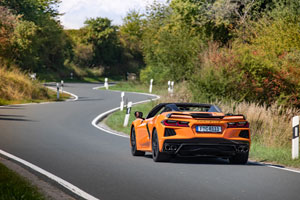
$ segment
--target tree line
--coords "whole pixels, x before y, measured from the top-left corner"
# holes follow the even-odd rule
[[[156,2],[148,7],[145,13],[139,15],[135,12],[128,13],[125,23],[120,28],[121,35],[127,39],[131,45],[138,47],[138,51],[143,55],[146,67],[140,71],[140,79],[146,83],[152,78],[157,82],[165,82],[171,79],[178,82],[187,81],[196,101],[212,101],[223,99],[253,102],[269,105],[276,103],[285,106],[300,106],[299,87],[300,51],[300,2],[296,0],[173,0],[165,4]],[[139,30],[138,34],[134,31],[130,32],[129,30]]]
[[[146,11],[142,12],[130,10],[123,20],[123,24],[119,26],[113,25],[110,19],[99,17],[86,20],[84,26],[78,30],[64,30],[59,21],[60,14],[57,9],[61,0],[0,0],[0,63],[4,66],[16,65],[22,69],[35,72],[48,72],[64,73],[74,70],[74,66],[82,68],[98,68],[103,70],[105,75],[125,77],[127,72],[136,72],[142,82],[148,82],[153,78],[156,83],[162,83],[171,79],[178,82],[187,82],[192,93],[195,101],[223,99],[254,102],[270,105],[276,103],[286,106],[300,106],[299,92],[300,58],[300,2],[296,0],[173,0],[166,3],[155,2],[147,6]]]
[[[61,24],[59,18],[61,15],[58,11],[60,0],[0,0],[0,65],[7,68],[12,67],[17,67],[25,71],[45,74],[54,73],[64,76],[72,72],[76,74],[76,68],[95,68],[102,69],[106,75],[118,76],[125,77],[127,72],[136,72],[145,65],[141,55],[134,55],[134,51],[132,51],[123,46],[120,39],[119,27],[112,24],[110,19],[98,17],[86,20],[83,27],[78,30],[65,30]]]

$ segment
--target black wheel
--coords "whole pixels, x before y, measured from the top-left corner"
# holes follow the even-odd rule
[[[249,152],[244,152],[246,153],[238,153],[234,156],[229,158],[229,162],[232,164],[246,164],[248,160]]]
[[[159,151],[159,143],[156,128],[153,132],[152,139],[152,157],[155,162],[159,162],[168,161],[170,158],[171,157],[167,154],[163,153]]]
[[[138,151],[136,147],[136,138],[135,129],[136,128],[132,127],[131,132],[131,138],[130,136],[131,140],[131,152],[133,156],[144,156],[145,154],[146,153],[142,151]]]

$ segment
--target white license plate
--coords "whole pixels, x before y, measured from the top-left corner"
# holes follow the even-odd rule
[[[221,133],[222,131],[222,127],[220,126],[196,126],[196,132],[205,133]]]

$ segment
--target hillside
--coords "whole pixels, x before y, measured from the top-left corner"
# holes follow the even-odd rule
[[[34,81],[30,80],[29,76],[22,72],[16,68],[8,70],[8,69],[2,67],[0,70],[0,105],[5,105],[10,104],[30,102],[38,102],[53,99],[53,91],[52,93],[46,88],[41,85],[38,81]]]

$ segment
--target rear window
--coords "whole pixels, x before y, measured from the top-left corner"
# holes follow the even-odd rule
[[[182,107],[178,106],[179,110],[182,111],[189,111],[194,112],[192,111],[201,112],[208,112],[210,108],[211,107],[192,107],[190,106],[186,107],[188,106]]]
[[[222,112],[221,109],[216,106],[212,105],[214,106],[176,106],[178,107],[180,111],[185,112],[183,111],[194,112]]]

